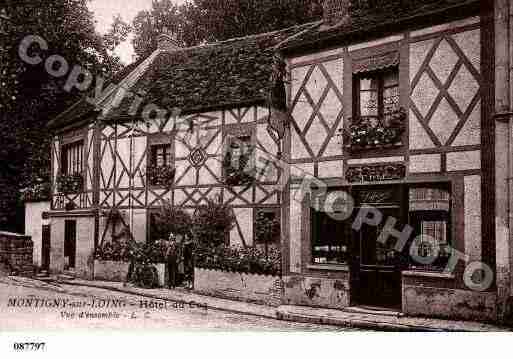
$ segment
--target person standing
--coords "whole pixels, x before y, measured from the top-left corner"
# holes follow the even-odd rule
[[[173,240],[171,240],[166,253],[168,271],[169,277],[168,284],[168,288],[176,288],[176,280],[178,269],[177,246],[176,242]]]

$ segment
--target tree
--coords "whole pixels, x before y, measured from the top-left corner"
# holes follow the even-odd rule
[[[277,30],[317,19],[320,14],[320,0],[196,0],[188,1],[179,6],[174,5],[171,0],[153,0],[151,11],[142,11],[136,17],[133,23],[135,36],[133,41],[136,55],[140,57],[146,56],[157,48],[156,39],[158,35],[166,31],[174,33],[178,41],[185,46],[193,46],[208,42],[212,42]]]
[[[167,32],[179,32],[180,23],[182,23],[182,17],[180,8],[172,3],[171,0],[152,0],[152,8],[149,12],[145,10],[138,13],[134,19],[132,25],[134,33],[133,46],[136,54],[139,58],[147,56],[157,48],[157,39],[158,35]]]
[[[51,135],[44,129],[48,120],[60,113],[78,99],[82,94],[77,91],[68,93],[62,89],[66,79],[52,77],[45,71],[44,63],[35,66],[24,63],[18,55],[18,48],[23,38],[28,35],[37,35],[45,39],[48,44],[48,50],[43,53],[47,56],[55,54],[64,57],[70,66],[79,65],[96,75],[109,77],[121,67],[118,59],[108,53],[123,36],[123,32],[118,36],[116,27],[109,34],[110,38],[105,39],[95,31],[93,15],[87,7],[88,0],[4,0],[0,6],[0,85],[0,132],[2,136],[0,153],[0,229],[22,230],[22,213],[15,214],[19,207],[18,194],[20,189],[40,180],[48,181],[50,169],[50,144]]]

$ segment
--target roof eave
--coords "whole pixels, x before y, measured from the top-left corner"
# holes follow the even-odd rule
[[[278,50],[283,54],[288,55],[298,53],[312,52],[312,50],[319,50],[338,45],[339,46],[345,43],[361,38],[368,38],[378,33],[381,37],[387,36],[405,29],[418,28],[439,24],[444,22],[457,20],[480,13],[480,0],[469,0],[467,2],[444,8],[391,21],[377,25],[368,27],[361,27],[357,29],[339,34],[325,36],[312,40],[306,40],[302,42],[287,44],[283,44]]]

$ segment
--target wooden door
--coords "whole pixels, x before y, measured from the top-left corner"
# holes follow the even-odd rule
[[[364,224],[361,231],[356,234],[360,252],[359,261],[359,300],[360,304],[391,308],[400,307],[401,303],[401,279],[399,255],[394,249],[395,242],[390,240],[383,244],[377,241],[382,229],[382,225],[378,226],[370,226]],[[381,209],[385,219],[390,215],[397,219],[400,214],[398,210],[385,209]]]
[[[380,211],[383,216],[382,222],[377,226],[363,224],[361,230],[357,231],[353,230],[353,241],[352,248],[353,254],[351,271],[353,300],[354,304],[401,309],[401,271],[405,263],[403,254],[395,251],[396,240],[391,236],[384,244],[377,241],[388,217],[394,217],[397,221],[395,229],[402,229],[404,222],[404,212],[400,206],[401,193],[398,188],[397,195],[391,195],[389,202],[374,203],[372,207]],[[360,204],[362,207],[356,209],[356,214],[366,204]]]

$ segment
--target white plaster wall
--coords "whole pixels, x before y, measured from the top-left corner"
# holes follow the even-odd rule
[[[464,234],[465,242],[465,252],[469,257],[471,261],[477,261],[481,260],[482,250],[481,207],[481,176],[465,176],[464,181],[465,192],[464,199],[464,216],[465,230]]]
[[[290,207],[289,230],[290,254],[290,273],[301,273],[301,221],[302,207],[300,202],[295,198],[295,193],[301,190],[291,190],[290,197]]]
[[[25,234],[31,237],[34,245],[33,250],[33,261],[34,265],[38,266],[42,266],[42,231],[43,221],[41,217],[43,212],[46,212],[50,210],[50,201],[45,201],[43,202],[27,202],[25,205]]]
[[[243,246],[243,242],[248,246],[253,246],[253,208],[234,208],[234,213],[239,227],[235,226],[230,232],[230,244],[236,246]]]

